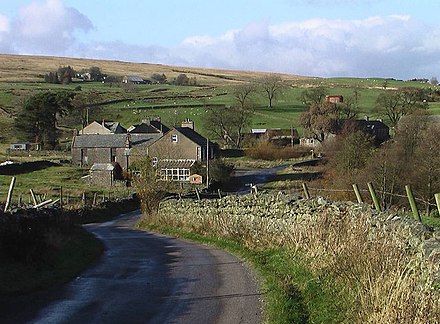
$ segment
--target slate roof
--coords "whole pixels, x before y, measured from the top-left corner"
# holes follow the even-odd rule
[[[192,167],[195,162],[195,160],[183,160],[185,159],[179,160],[170,160],[164,159],[166,160],[160,160],[157,166],[161,169],[188,169]]]
[[[121,126],[119,122],[108,121],[104,121],[104,126],[111,131],[111,132],[115,134],[125,133],[128,131],[122,126]]]
[[[356,120],[354,121],[353,121],[356,125],[362,129],[366,130],[369,129],[373,130],[374,129],[389,129],[389,127],[387,125],[380,121],[360,120]]]
[[[207,140],[207,139],[192,129],[187,127],[177,127],[174,129],[195,143],[201,146],[206,146]],[[210,141],[209,141],[209,146],[215,146],[218,145],[214,143]]]
[[[161,130],[164,134],[171,130],[170,129],[170,128],[160,122],[161,121],[155,120],[151,120],[150,123],[150,125],[154,127],[160,131]]]
[[[122,126],[121,126],[119,122],[109,121],[104,121],[101,123],[97,121],[94,121],[88,125],[78,132],[81,134],[92,134],[92,129],[96,131],[96,133],[103,133],[99,130],[101,129],[105,129],[114,134],[120,134],[125,133],[128,131]]]
[[[141,123],[143,124],[137,124],[130,126],[127,130],[129,133],[134,134],[145,133],[160,133],[160,130],[157,129],[151,125],[150,125],[146,123]]]
[[[73,148],[120,148],[125,147],[127,136],[127,134],[83,134],[75,137],[73,145]],[[155,134],[130,134],[131,146],[143,145],[149,145],[151,144],[161,137],[161,133]]]
[[[129,82],[144,82],[144,79],[138,76],[127,76],[126,79]]]

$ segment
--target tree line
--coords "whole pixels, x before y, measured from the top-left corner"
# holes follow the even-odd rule
[[[80,72],[75,71],[73,67],[69,66],[60,66],[57,71],[47,73],[44,77],[45,82],[49,83],[58,84],[68,84],[72,83],[74,78],[81,79],[87,81],[92,81],[101,82],[106,79],[107,75],[103,73],[99,67],[94,66],[84,70],[78,71]]]

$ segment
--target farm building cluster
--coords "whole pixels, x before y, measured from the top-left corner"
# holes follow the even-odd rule
[[[134,162],[146,156],[150,157],[164,179],[185,182],[199,178],[191,173],[191,167],[198,161],[202,162],[213,159],[217,156],[218,146],[195,131],[194,124],[191,120],[185,120],[180,127],[169,128],[158,119],[148,119],[139,124],[133,125],[126,129],[117,122],[104,121],[100,123],[95,121],[79,131],[73,138],[71,149],[72,163],[76,165],[90,167],[90,178],[95,183],[107,185],[112,185],[124,170],[128,170]]]

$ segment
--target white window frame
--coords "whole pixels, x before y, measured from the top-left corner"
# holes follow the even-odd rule
[[[168,180],[184,182],[188,182],[189,180],[190,174],[190,170],[185,168],[163,168],[165,169],[161,169],[161,176],[163,180]]]
[[[178,135],[176,134],[172,134],[171,136],[171,140],[173,143],[177,143],[178,141]]]

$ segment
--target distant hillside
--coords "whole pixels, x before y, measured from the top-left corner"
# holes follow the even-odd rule
[[[0,54],[0,81],[42,81],[42,77],[47,73],[51,71],[55,71],[61,66],[70,66],[77,70],[87,69],[93,66],[99,67],[103,73],[117,76],[134,75],[146,78],[155,73],[164,73],[170,80],[179,74],[184,73],[189,77],[195,76],[200,83],[209,84],[221,84],[239,82],[254,79],[259,76],[268,73],[256,72],[227,70],[185,67],[178,67],[158,64],[138,63],[105,60],[87,59],[42,56],[10,55]],[[307,77],[285,74],[279,74],[284,80],[292,80],[309,79]]]

